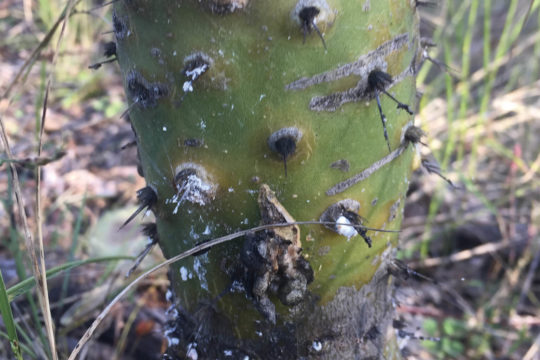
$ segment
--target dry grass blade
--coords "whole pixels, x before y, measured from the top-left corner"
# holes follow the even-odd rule
[[[14,159],[10,161],[24,167],[29,168],[33,168],[39,166],[43,166],[56,161],[60,159],[66,155],[66,151],[61,150],[48,157],[44,156],[34,157],[29,157],[21,159]],[[0,165],[9,161],[1,159],[0,161]]]
[[[526,360],[532,360],[537,359],[540,353],[540,336],[537,336],[533,344],[529,349],[525,355],[523,359]]]
[[[409,266],[414,269],[419,268],[423,268],[447,265],[454,262],[458,262],[467,260],[477,256],[487,255],[516,245],[520,243],[524,244],[525,240],[520,241],[515,241],[511,243],[504,242],[498,243],[489,243],[478,246],[472,249],[460,251],[449,256],[429,258],[424,260],[409,263]]]
[[[41,306],[51,353],[53,360],[58,360],[56,345],[54,328],[54,323],[51,315],[50,308],[44,253],[42,226],[41,186],[41,171],[39,165],[36,168],[36,214],[37,236],[37,249],[40,259],[36,258],[35,245],[32,245],[31,257],[33,266],[33,271],[37,281],[38,287],[38,296]],[[43,140],[43,135],[45,124],[49,94],[52,81],[53,73],[51,70],[48,77],[43,104],[38,145],[38,150],[37,157],[41,156]],[[68,19],[75,4],[73,0],[69,0],[66,6],[61,29],[53,54],[52,64],[51,68],[54,69],[58,57],[60,45],[64,35]]]
[[[295,225],[310,225],[314,224],[321,225],[329,225],[358,226],[350,223],[325,222],[317,221],[301,221],[297,222],[264,225],[241,231],[214,239],[200,244],[153,267],[139,276],[130,283],[109,303],[97,317],[81,338],[67,360],[74,360],[82,350],[84,345],[91,339],[97,328],[108,314],[116,303],[138,283],[154,272],[162,268],[175,262],[215,246],[235,239],[246,235],[250,233],[280,227],[285,227]],[[378,229],[374,228],[364,227],[365,230],[393,233],[399,233],[399,231]]]
[[[42,213],[40,187],[41,189],[41,171],[39,166],[35,169],[36,175],[36,213],[37,235],[37,250],[39,253],[39,259],[36,255],[36,245],[34,242],[30,248],[30,256],[32,261],[34,277],[36,278],[38,289],[38,296],[44,320],[51,353],[54,360],[58,358],[57,356],[54,329],[54,323],[52,319],[48,294],[48,288],[45,263],[42,230]],[[49,87],[47,87],[44,98],[44,102],[41,120],[41,126],[38,149],[38,158],[41,154],[42,146],[42,137],[44,124],[46,115]]]
[[[35,258],[34,244],[34,240],[28,224],[26,212],[24,199],[23,199],[19,180],[17,170],[13,162],[9,162],[9,166],[13,179],[13,187],[15,195],[18,210],[19,214],[19,218],[22,223],[23,232],[24,232],[26,246],[29,250],[33,258]],[[6,153],[8,160],[14,159],[10,148],[9,143],[2,118],[0,116],[0,135],[4,144],[4,149]],[[38,282],[42,279],[35,274]],[[50,318],[50,312],[49,315]]]

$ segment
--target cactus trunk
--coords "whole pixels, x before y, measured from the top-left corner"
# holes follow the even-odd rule
[[[254,233],[174,264],[170,270],[172,300],[168,356],[175,358],[295,359],[300,358],[352,359],[395,355],[386,331],[392,319],[391,283],[386,266],[398,239],[397,233],[370,231],[361,226],[398,231],[414,152],[403,138],[403,130],[413,121],[408,108],[396,105],[385,91],[406,104],[415,105],[415,66],[418,58],[419,40],[414,1],[302,0],[184,0],[170,1],[123,0],[115,3],[113,22],[119,61],[129,102],[129,115],[136,135],[142,171],[149,187],[157,196],[149,206],[155,214],[159,244],[168,258],[212,238],[263,224],[321,219],[329,224],[292,226]],[[378,112],[378,98],[385,118]]]

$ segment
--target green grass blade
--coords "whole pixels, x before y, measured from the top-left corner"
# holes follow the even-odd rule
[[[95,258],[70,262],[61,265],[48,270],[46,273],[48,279],[53,277],[59,274],[60,272],[87,264],[91,263],[108,262],[122,260],[132,260],[135,258],[131,256],[112,256],[106,257]],[[30,277],[9,288],[7,291],[8,300],[11,302],[14,298],[31,290],[35,285],[35,279],[32,277]]]
[[[0,271],[0,313],[2,316],[3,321],[6,328],[7,334],[11,347],[13,353],[16,359],[20,360],[24,359],[22,357],[21,351],[14,320],[10,305],[9,296],[7,291],[5,285],[2,275]]]
[[[499,62],[507,52],[517,36],[513,37],[513,29],[520,29],[521,25],[512,26],[515,15],[518,8],[518,0],[512,0],[510,3],[505,22],[500,38],[499,42],[495,50],[495,57],[493,61],[495,65],[489,72],[487,78],[481,100],[479,112],[480,116],[479,121],[479,125],[476,130],[472,141],[471,152],[471,156],[468,168],[468,173],[472,174],[476,171],[477,163],[477,155],[479,144],[479,138],[483,131],[483,127],[487,121],[487,113],[489,105],[491,101],[491,97],[496,78],[500,66]]]
[[[469,11],[469,15],[467,23],[467,30],[464,37],[461,50],[462,54],[462,69],[461,78],[464,79],[461,87],[460,96],[461,100],[460,102],[458,115],[459,127],[459,137],[460,141],[458,142],[457,157],[458,161],[462,161],[464,153],[464,143],[462,139],[464,135],[464,123],[469,105],[470,97],[470,85],[469,80],[470,72],[471,48],[475,24],[477,21],[477,16],[479,5],[479,0],[474,0]]]
[[[20,348],[21,348],[23,352],[27,353],[28,355],[34,359],[38,358],[37,357],[35,353],[26,345],[22,343],[20,343]],[[9,337],[6,332],[0,331],[0,337],[2,337],[8,340],[9,340]]]
[[[484,0],[484,12],[483,35],[483,68],[487,69],[489,65],[491,56],[491,26],[492,0]]]

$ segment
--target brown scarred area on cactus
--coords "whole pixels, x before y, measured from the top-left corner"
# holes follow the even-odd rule
[[[301,254],[300,231],[298,225],[288,227],[284,227],[249,235],[245,239],[242,255],[242,261],[245,270],[244,279],[248,291],[253,298],[257,309],[272,323],[276,322],[275,306],[269,298],[270,294],[277,295],[283,305],[294,306],[303,301],[307,293],[307,285],[313,281],[313,271],[309,264]],[[269,224],[295,221],[277,199],[274,192],[264,183],[260,189],[258,202],[262,220],[262,224]]]
[[[281,359],[285,360],[308,359],[380,359],[385,354],[384,345],[388,340],[383,330],[391,326],[393,314],[391,300],[393,287],[387,266],[381,266],[370,281],[359,290],[353,287],[344,287],[338,290],[334,299],[325,305],[318,304],[318,300],[309,293],[304,301],[291,309],[291,320],[273,325],[266,320],[256,322],[253,337],[240,339],[236,337],[230,319],[219,313],[218,305],[219,297],[230,296],[228,290],[212,301],[201,301],[193,312],[189,313],[175,301],[168,311],[169,320],[165,332],[170,346],[164,359],[193,359],[188,354],[202,359],[223,358],[226,352],[233,359],[242,359],[247,356],[251,359]]]

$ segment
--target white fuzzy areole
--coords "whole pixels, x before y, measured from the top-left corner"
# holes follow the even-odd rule
[[[179,165],[176,169],[176,175],[187,169],[192,169],[195,173],[188,176],[176,185],[177,187],[177,193],[172,198],[167,199],[166,203],[172,203],[176,204],[173,214],[177,213],[181,205],[185,201],[203,206],[215,198],[218,185],[213,180],[210,174],[206,171],[204,167],[198,164],[189,162]]]

